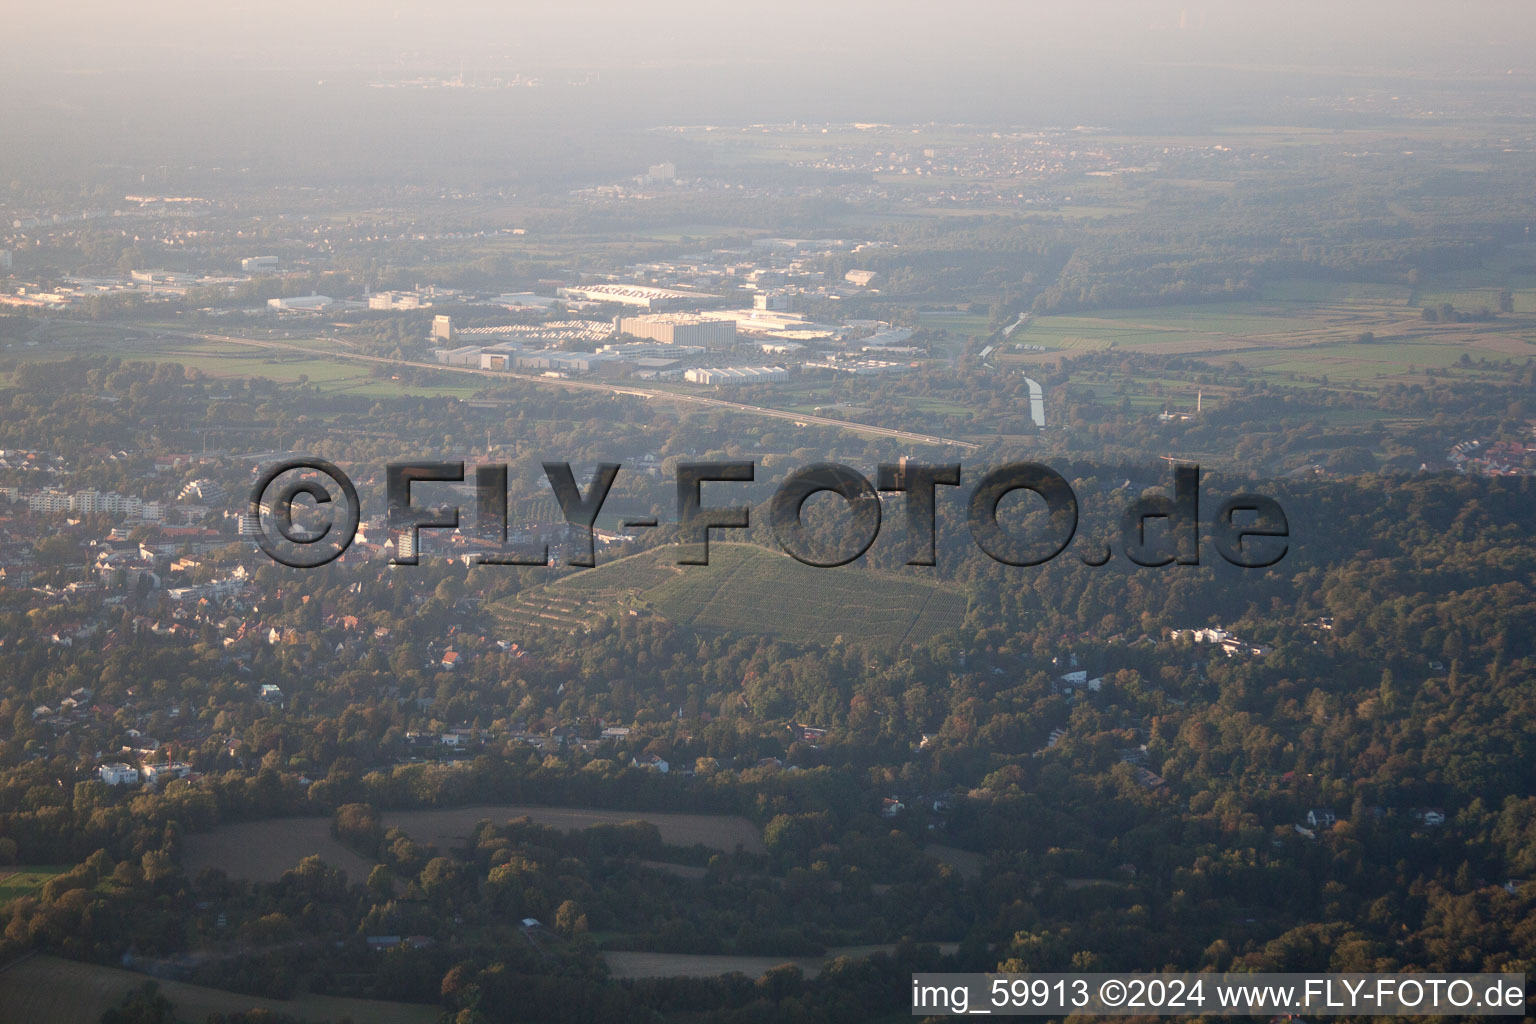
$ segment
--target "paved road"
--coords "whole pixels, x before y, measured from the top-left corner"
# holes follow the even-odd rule
[[[269,349],[284,350],[312,356],[382,364],[400,367],[466,374],[501,380],[512,379],[531,383],[637,397],[641,399],[715,408],[789,421],[802,425],[830,426],[858,433],[925,444],[953,446],[972,451],[979,450],[980,445],[971,442],[828,417],[757,406],[702,396],[669,393],[623,385],[438,364],[345,352],[321,351],[290,343],[187,332],[161,330],[153,333]]]

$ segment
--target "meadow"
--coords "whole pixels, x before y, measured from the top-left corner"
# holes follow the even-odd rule
[[[283,344],[306,348],[307,352],[289,352],[245,346],[217,340],[174,335],[127,335],[111,332],[96,325],[72,325],[59,329],[57,343],[15,354],[33,360],[55,360],[81,354],[112,355],[128,361],[173,362],[213,379],[263,378],[281,383],[307,383],[323,394],[344,394],[371,397],[444,396],[468,399],[479,392],[484,384],[472,377],[429,384],[411,383],[396,379],[393,373],[377,373],[381,366],[332,358],[333,344],[325,339],[284,339]]]
[[[17,962],[0,971],[0,1024],[96,1024],[129,993],[151,980],[147,976],[113,967],[78,962],[40,954]],[[203,1021],[211,1014],[232,1014],[261,1009],[277,1017],[312,1022],[350,1020],[375,1024],[433,1024],[440,1018],[440,1006],[305,994],[284,1000],[243,995],[171,980],[156,980],[163,995],[175,1004],[178,1020]]]
[[[567,831],[640,820],[656,825],[664,844],[687,847],[699,844],[714,850],[733,851],[738,847],[759,854],[764,849],[759,830],[744,818],[731,816],[523,805],[484,805],[466,807],[387,812],[383,817],[385,828],[398,826],[419,843],[436,845],[443,852],[463,846],[478,821],[489,820],[499,823],[525,816],[540,824]],[[206,868],[217,867],[231,877],[262,882],[274,882],[308,856],[317,855],[328,864],[344,871],[350,883],[364,883],[374,864],[332,837],[330,817],[288,817],[222,825],[209,832],[189,835],[184,840],[184,868],[191,878]]]
[[[996,360],[1021,368],[1053,362],[1065,355],[1110,351],[1196,358],[1224,366],[1234,363],[1262,377],[1291,382],[1316,381],[1368,387],[1420,378],[1426,370],[1450,370],[1466,355],[1475,361],[1523,363],[1536,355],[1536,322],[1521,310],[1526,303],[1536,308],[1536,293],[1516,292],[1516,313],[1485,323],[1429,323],[1422,320],[1421,307],[1447,301],[1468,312],[1497,302],[1497,288],[1412,291],[1408,285],[1282,281],[1266,287],[1259,300],[1102,311],[1089,314],[1037,317],[1015,334]]]
[[[862,959],[879,952],[889,952],[895,948],[894,944],[833,947],[822,957],[777,957],[722,955],[703,955],[617,951],[605,951],[603,955],[613,977],[623,979],[682,977],[716,977],[731,973],[740,973],[752,978],[759,978],[775,967],[785,964],[793,964],[801,969],[805,977],[814,979],[830,961],[840,958]],[[958,943],[937,943],[937,947],[946,954],[953,953],[958,947]]]
[[[0,867],[0,907],[14,899],[35,894],[49,881],[56,876],[70,870],[71,866],[26,866]]]
[[[344,871],[350,883],[366,882],[374,864],[340,843],[331,835],[331,817],[291,817],[222,825],[209,832],[185,836],[183,861],[186,874],[194,879],[205,868],[221,868],[229,877],[264,882],[274,882],[308,856],[317,855],[328,864]]]

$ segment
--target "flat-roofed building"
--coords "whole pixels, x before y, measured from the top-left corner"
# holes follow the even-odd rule
[[[368,309],[373,310],[400,310],[415,309],[431,305],[430,301],[423,301],[421,296],[413,292],[384,291],[371,294],[368,298]]]
[[[773,382],[786,380],[789,374],[784,367],[772,366],[746,366],[741,367],[699,368],[687,370],[684,375],[684,379],[692,383],[708,385],[743,385]]]
[[[458,366],[479,366],[482,350],[481,346],[470,345],[454,348],[442,348],[434,350],[434,356],[439,364]]]
[[[612,377],[623,376],[633,369],[633,363],[612,353],[589,353],[554,350],[543,350],[521,354],[515,358],[517,369],[572,374],[593,374]]]
[[[551,308],[556,304],[557,300],[551,297],[543,296],[530,292],[521,292],[517,293],[504,293],[483,301],[483,303],[515,308]]]
[[[673,313],[636,316],[618,318],[618,328],[621,333],[670,345],[689,345],[712,349],[723,349],[733,347],[736,341],[736,324],[734,320],[706,318],[688,314]]]
[[[718,301],[719,296],[656,286],[600,283],[559,288],[557,294],[563,298],[596,302],[609,302],[635,306],[648,310],[673,310],[706,302]]]
[[[268,299],[267,304],[269,308],[282,312],[315,313],[323,313],[335,307],[336,301],[328,296],[315,294],[311,295]]]
[[[107,763],[98,767],[98,775],[102,782],[112,786],[137,783],[139,779],[139,773],[137,769],[127,763]]]

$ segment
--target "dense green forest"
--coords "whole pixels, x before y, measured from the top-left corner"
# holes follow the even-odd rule
[[[671,1018],[707,1008],[712,1020],[856,1020],[900,1007],[912,969],[1528,970],[1532,961],[1536,807],[1526,782],[1535,751],[1536,611],[1529,478],[1377,473],[1258,479],[1215,471],[1201,483],[1206,514],[1224,493],[1257,488],[1282,503],[1293,529],[1287,558],[1267,570],[1239,570],[1208,554],[1199,566],[1091,568],[1072,556],[1023,570],[981,556],[964,526],[962,502],[940,500],[938,567],[906,569],[900,544],[881,544],[848,572],[918,572],[966,599],[962,625],[918,644],[882,650],[851,637],[805,648],[747,630],[702,632],[596,601],[587,628],[503,648],[494,605],[548,585],[549,571],[464,565],[433,556],[410,572],[358,557],[307,574],[262,562],[217,514],[218,563],[249,567],[254,598],[202,606],[173,633],[149,628],[174,616],[161,597],[15,589],[0,590],[5,684],[0,713],[0,862],[77,865],[5,908],[4,954],[39,948],[98,962],[186,960],[183,977],[243,993],[322,991],[439,1003],[458,1020]],[[198,378],[174,366],[80,362],[70,386],[26,367],[5,395],[4,443],[121,451],[81,467],[77,478],[103,489],[149,487],[148,454],[228,423],[265,424],[273,447],[314,450],[359,469],[397,457],[403,435],[438,453],[494,428],[531,455],[555,444],[571,460],[717,453],[707,420],[623,405],[624,424],[602,419],[613,402],[526,389],[513,416],[435,398],[342,403],[327,422],[303,416],[304,391]],[[386,822],[392,811],[501,803],[742,815],[763,831],[762,850],[669,845],[642,823],[563,833],[525,820],[484,822],[459,845],[424,844]],[[226,824],[319,815],[374,871],[356,878],[311,858],[270,883],[184,867],[186,839]],[[750,980],[607,981],[603,950],[793,956],[879,942],[894,950],[808,978],[792,967]],[[1055,464],[1085,503],[1084,535],[1112,524],[1115,508],[1169,480],[1131,460],[1068,458]],[[135,745],[138,734],[168,737],[156,757],[186,761],[197,777],[143,790],[110,787],[92,777],[99,752]],[[1282,448],[1307,443],[1308,427],[1268,440],[1259,425],[1294,398],[1255,393],[1197,428]],[[89,516],[37,545],[60,585],[89,563]],[[103,713],[66,728],[33,714],[83,687]],[[664,472],[623,495],[630,507],[668,510],[672,490]],[[895,452],[827,432],[831,453],[863,466]],[[1235,653],[1168,632],[1220,625],[1244,643]],[[89,644],[61,645],[48,638],[99,612],[104,631]],[[432,943],[376,954],[362,941],[372,934],[428,936]],[[278,632],[283,642],[225,642],[239,622]],[[248,486],[249,465],[218,461],[197,471]],[[1399,397],[1471,410],[1472,399],[1450,390]],[[472,740],[464,752],[418,741],[456,727]],[[978,456],[983,465],[1031,454],[1003,444]],[[981,869],[962,869],[932,843],[975,855]],[[520,918],[544,922],[538,944],[517,939]],[[654,754],[680,769],[665,775],[637,766]],[[470,656],[451,671],[440,660],[449,645]],[[261,684],[281,687],[283,704],[260,700]],[[374,434],[335,431],[366,416]],[[1318,809],[1337,817],[1330,828],[1307,824]],[[645,423],[643,448],[625,429]]]

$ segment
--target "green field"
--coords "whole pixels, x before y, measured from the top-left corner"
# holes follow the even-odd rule
[[[807,567],[780,553],[752,545],[713,542],[708,566],[678,566],[670,546],[576,573],[490,607],[514,640],[578,632],[602,614],[654,614],[701,632],[769,636],[799,644],[825,644],[837,638],[886,648],[922,641],[962,624],[967,602],[960,594],[924,579],[878,572],[853,566],[830,569]]]
[[[984,312],[978,314],[956,311],[923,311],[918,314],[919,326],[929,330],[946,330],[952,335],[976,335],[983,336],[990,333],[990,316]]]
[[[129,993],[151,980],[148,976],[108,966],[83,963],[49,955],[35,955],[0,971],[0,1022],[49,1022],[53,1024],[94,1024]],[[243,995],[177,981],[159,980],[160,992],[176,1006],[178,1020],[203,1021],[211,1014],[234,1014],[260,1009],[272,1016],[310,1022],[350,1020],[375,1024],[432,1024],[440,1018],[440,1006],[320,995],[305,993],[289,1000]]]
[[[324,353],[335,345],[325,339],[285,339],[283,343],[312,349],[315,354],[262,349],[220,341],[177,337],[112,336],[92,324],[80,331],[71,325],[56,344],[27,351],[24,359],[53,360],[86,353],[117,356],[127,361],[174,362],[213,378],[263,378],[282,383],[306,382],[326,394],[344,394],[371,397],[396,397],[406,395],[444,396],[469,398],[484,386],[474,378],[444,375],[443,383],[415,384],[393,379],[391,374],[375,375],[378,365],[331,358]]]
[[[1430,307],[1449,302],[1459,311],[1476,313],[1482,309],[1498,310],[1501,287],[1459,287],[1449,283],[1443,286],[1420,291],[1416,297],[1419,307]],[[1511,288],[1514,310],[1516,314],[1536,313],[1536,288]]]
[[[1268,285],[1261,300],[1102,311],[1087,314],[1037,317],[1014,334],[998,360],[1023,367],[1081,353],[1110,350],[1201,359],[1223,366],[1235,362],[1248,371],[1290,381],[1312,380],[1370,385],[1410,379],[1429,369],[1446,370],[1456,367],[1464,353],[1476,361],[1524,363],[1536,355],[1536,320],[1520,311],[1527,303],[1536,307],[1536,293],[1516,292],[1516,312],[1488,323],[1434,324],[1423,322],[1419,306],[1447,300],[1465,311],[1496,303],[1497,289],[1462,289],[1412,294],[1407,285],[1317,282],[1294,280]],[[1487,376],[1488,370],[1463,367],[1457,373]],[[1358,342],[1367,331],[1376,336],[1373,343]]]
[[[20,897],[34,895],[51,879],[70,870],[72,865],[61,866],[34,866],[0,867],[0,906]]]

